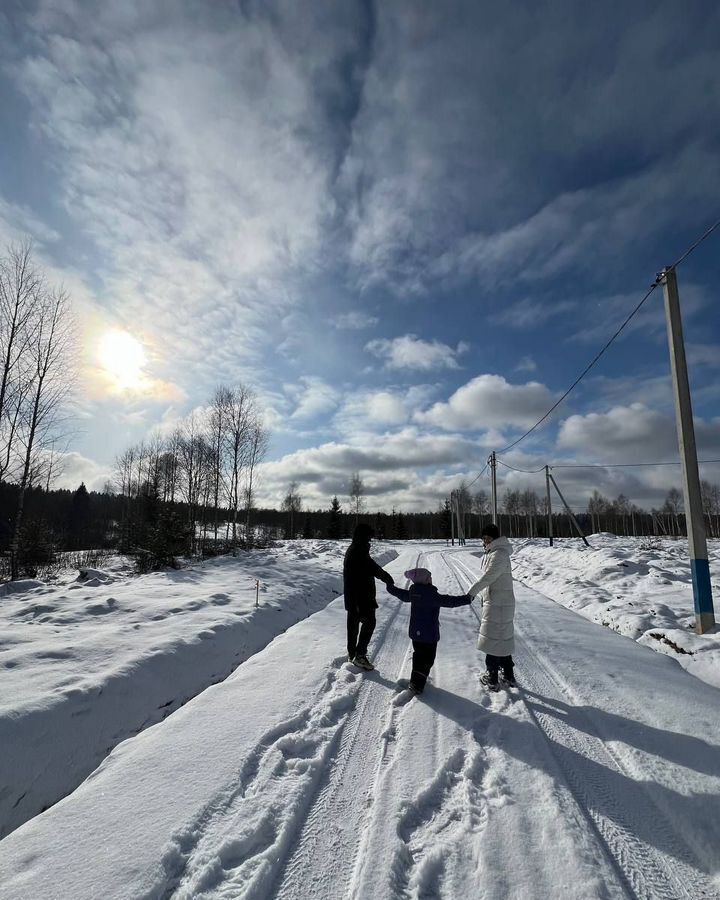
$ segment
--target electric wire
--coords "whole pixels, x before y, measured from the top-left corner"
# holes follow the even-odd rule
[[[467,488],[471,487],[474,484],[479,480],[488,468],[489,464],[490,463],[486,463],[482,470],[467,486]]]
[[[688,248],[678,260],[669,267],[670,269],[674,269],[678,266],[720,226],[720,218],[714,224],[710,226],[704,234],[693,244]]]
[[[640,301],[634,308],[621,325],[576,379],[549,410],[529,429],[517,439],[497,452],[504,453],[516,446],[538,428],[567,397],[594,366],[605,352],[625,328],[658,286],[660,282],[656,280]]]
[[[666,272],[676,268],[720,226],[720,218],[708,228],[701,237],[696,240],[678,259],[675,263],[658,273],[655,280],[643,297],[626,318],[620,326],[576,379],[549,410],[529,429],[514,441],[497,452],[502,453],[506,452],[521,442],[540,426],[565,399],[595,365],[610,346],[617,338],[637,313],[650,296],[661,283]]]
[[[681,465],[681,461],[668,462],[614,463],[607,464],[603,463],[590,464],[554,463],[549,463],[547,467],[551,469],[562,468],[576,468],[580,469],[599,468],[612,468],[666,466],[677,466]],[[511,470],[527,474],[537,474],[545,470],[545,466],[535,470],[531,470],[515,467],[497,458],[498,463]],[[698,460],[698,464],[707,464],[720,463],[720,459],[710,459],[706,460]]]

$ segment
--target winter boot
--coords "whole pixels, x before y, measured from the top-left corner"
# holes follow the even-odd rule
[[[353,664],[366,671],[371,671],[375,669],[374,665],[370,662],[366,655],[356,655],[353,661]]]
[[[503,681],[506,686],[511,687],[517,687],[517,683],[512,671],[503,673]]]
[[[480,676],[480,683],[491,691],[497,691],[499,687],[497,673],[491,673],[487,671]]]

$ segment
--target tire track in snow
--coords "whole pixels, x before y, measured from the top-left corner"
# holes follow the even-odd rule
[[[338,878],[353,869],[347,842],[334,840],[339,832],[328,826],[327,817],[347,822],[347,815],[362,819],[365,813],[362,788],[374,767],[378,736],[371,724],[380,721],[388,698],[385,681],[379,673],[357,674],[344,665],[345,657],[337,657],[315,702],[293,718],[271,730],[245,762],[234,786],[210,804],[194,823],[177,836],[163,863],[168,874],[163,898],[181,900],[210,897],[221,898],[312,897],[337,897]],[[401,609],[399,603],[376,633],[377,660],[385,666],[402,653],[402,630],[393,627]],[[339,858],[337,864],[328,866],[322,853]],[[360,826],[355,841],[360,842]],[[314,885],[308,892],[303,885]]]
[[[383,676],[371,675],[367,679],[360,702],[347,724],[326,782],[309,812],[296,846],[278,880],[277,900],[336,900],[352,891],[353,871],[364,831],[372,827],[375,787],[380,771],[392,760],[397,736],[397,710],[393,702],[397,695],[391,693],[390,706],[382,684],[372,683]],[[409,649],[407,634],[395,624],[404,605],[399,602],[386,623],[374,657],[384,670],[393,671],[397,679],[405,664]],[[378,736],[377,723],[382,721],[386,709],[385,725]],[[423,554],[419,553],[414,565],[419,567]]]
[[[441,724],[448,721],[439,716],[422,717],[423,700],[414,701],[420,706],[408,706],[401,692],[390,709],[384,734],[392,740],[401,735],[404,718],[412,716],[413,728],[423,727],[424,756],[438,761],[436,771],[410,799],[402,802],[397,813],[382,803],[377,804],[374,821],[368,821],[353,880],[352,900],[365,900],[369,897],[382,896],[384,900],[403,900],[418,898],[455,900],[466,896],[481,900],[483,893],[474,876],[468,873],[467,860],[472,857],[476,834],[485,829],[493,804],[506,802],[506,797],[498,798],[497,784],[489,775],[486,749],[474,742],[448,751],[443,739]],[[385,832],[390,847],[386,880],[379,885],[368,859],[379,833]],[[376,801],[381,800],[393,780],[391,756],[383,758],[375,781]],[[442,685],[442,656],[436,664],[434,671],[437,687]],[[483,733],[490,724],[489,720],[478,725],[478,731]],[[429,741],[428,728],[434,731]],[[384,812],[384,821],[376,821]]]
[[[334,663],[313,705],[269,731],[245,762],[234,784],[210,803],[194,822],[177,835],[162,861],[167,875],[163,897],[180,899],[222,895],[228,882],[235,882],[229,897],[253,896],[253,891],[271,876],[271,849],[281,846],[296,807],[302,807],[302,797],[317,780],[351,706],[360,683],[353,674],[341,668],[339,658]]]
[[[689,866],[685,860],[694,858],[694,854],[666,816],[642,787],[643,782],[625,766],[619,753],[614,752],[600,738],[593,736],[594,727],[587,715],[588,727],[583,732],[542,710],[540,704],[529,701],[521,688],[521,697],[531,718],[545,738],[548,748],[572,795],[596,835],[608,858],[627,887],[629,896],[644,900],[693,900],[719,897],[716,888],[699,867]],[[529,664],[522,667],[522,686],[540,696],[548,697],[569,695],[572,704],[576,701],[571,687],[560,678],[552,664],[537,648],[536,642],[527,642],[516,622],[516,640]],[[612,786],[613,775],[621,776],[621,784],[630,782],[638,787],[631,803]],[[672,858],[639,837],[647,828],[649,822]],[[461,560],[445,561],[456,570],[458,581],[477,578]],[[533,628],[541,628],[540,623],[534,623]]]

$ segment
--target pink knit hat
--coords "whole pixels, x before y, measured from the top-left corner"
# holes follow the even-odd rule
[[[432,584],[432,579],[431,572],[423,567],[404,571],[404,576],[412,582],[416,584],[423,584],[428,585]]]

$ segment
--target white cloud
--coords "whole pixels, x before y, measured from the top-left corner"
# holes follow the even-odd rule
[[[359,311],[354,311],[337,316],[331,323],[338,329],[355,330],[361,330],[372,327],[379,323],[379,318]]]
[[[40,217],[27,207],[9,202],[0,195],[0,247],[4,248],[7,244],[24,240],[29,237],[43,243],[51,243],[59,240],[59,234],[43,222]]]
[[[441,368],[455,369],[459,367],[456,357],[468,351],[469,345],[461,341],[455,350],[448,345],[438,341],[425,341],[411,334],[392,339],[377,339],[369,342],[366,346],[366,350],[384,361],[388,369],[404,369],[429,370]]]
[[[679,456],[677,433],[674,417],[649,408],[641,403],[633,403],[627,406],[616,406],[605,413],[593,413],[572,416],[562,421],[556,445],[561,449],[579,451],[586,457],[582,461],[600,461],[610,463],[660,462],[677,460]],[[720,454],[720,419],[709,421],[695,419],[696,439],[699,455],[710,453],[714,456]]]
[[[101,464],[77,452],[69,452],[62,455],[60,462],[60,474],[53,483],[53,487],[74,490],[83,482],[89,490],[102,491],[106,482],[112,479],[112,468],[106,465]]]
[[[340,395],[338,391],[320,378],[313,376],[302,376],[297,384],[289,384],[285,386],[286,393],[294,399],[297,405],[292,415],[292,419],[310,419],[329,412],[336,408],[340,399]]]
[[[489,316],[489,320],[493,323],[502,324],[519,329],[543,326],[551,319],[569,312],[575,309],[577,305],[575,301],[569,300],[564,300],[548,302],[525,298],[511,304],[506,307],[498,309]]]
[[[686,345],[687,361],[690,366],[705,366],[711,368],[720,368],[720,345],[716,344],[708,344],[690,343]]]
[[[302,48],[292,48],[286,34],[257,17],[217,7],[199,22],[190,4],[177,3],[161,10],[126,3],[120,15],[112,4],[98,4],[89,18],[79,5],[40,1],[24,56],[17,46],[11,74],[31,105],[31,123],[53,148],[53,164],[59,179],[55,196],[93,250],[102,303],[113,307],[119,325],[141,331],[161,347],[161,382],[213,386],[220,370],[225,380],[243,379],[269,365],[267,351],[282,342],[282,318],[299,303],[296,279],[315,267],[327,216],[332,212],[332,135]],[[322,31],[318,37],[332,60],[338,49]]]
[[[368,494],[378,498],[373,508],[385,508],[394,501],[400,502],[398,492],[410,492],[411,487],[421,476],[422,470],[439,470],[437,496],[442,495],[443,471],[449,467],[461,467],[468,472],[479,471],[484,463],[485,450],[476,443],[457,435],[427,435],[415,428],[409,427],[392,434],[357,435],[354,442],[329,442],[318,447],[292,452],[275,461],[264,463],[260,468],[260,492],[269,502],[280,503],[290,481],[297,481],[308,505],[321,505],[335,494],[345,494],[352,472],[359,471],[369,489]],[[407,493],[403,501],[415,507],[415,502]]]
[[[543,385],[537,382],[529,382],[523,385],[515,385],[508,382],[500,375],[484,374],[476,377],[453,393],[447,402],[436,403],[426,412],[419,412],[414,416],[417,422],[442,428],[446,430],[485,430],[491,428],[511,426],[527,427],[547,411],[554,401],[554,395]]]
[[[532,372],[537,371],[537,365],[534,360],[530,356],[526,355],[521,359],[515,367],[515,371],[522,372]]]

